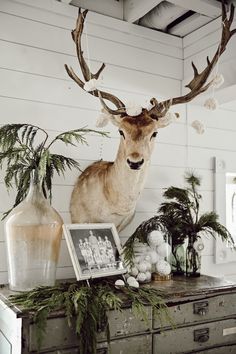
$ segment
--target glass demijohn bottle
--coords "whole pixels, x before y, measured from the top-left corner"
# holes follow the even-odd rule
[[[27,196],[20,204],[15,207],[9,215],[5,225],[8,260],[9,286],[11,290],[20,291],[24,291],[29,290],[37,286],[53,286],[55,283],[56,273],[56,269],[60,248],[62,232],[62,226],[63,222],[61,217],[51,205],[48,200],[44,197],[42,189],[42,183],[38,182],[32,175],[29,191]]]

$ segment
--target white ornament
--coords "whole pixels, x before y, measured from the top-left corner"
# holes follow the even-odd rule
[[[170,264],[166,261],[164,260],[159,261],[156,265],[156,271],[161,275],[169,275],[171,272],[171,268]]]
[[[163,242],[165,243],[160,244],[162,245],[157,246],[157,252],[160,256],[161,257],[163,258],[166,257],[168,258],[171,252],[171,246],[167,243]]]
[[[148,262],[149,261],[145,261],[146,265],[146,269],[147,271],[151,270],[152,266],[150,261]]]
[[[193,244],[193,248],[198,252],[201,253],[204,249],[204,244],[202,240],[200,239],[196,240]]]
[[[157,253],[157,252],[153,250],[154,251],[149,252],[149,255],[151,259],[151,264],[153,264],[157,263],[160,257]]]
[[[123,280],[120,279],[115,282],[115,286],[120,287],[126,286],[125,285],[125,284]]]
[[[196,120],[192,122],[191,126],[195,129],[198,134],[203,134],[205,132],[205,128],[204,124],[200,121],[198,120]]]
[[[174,113],[170,111],[168,111],[165,116],[158,119],[158,128],[163,128],[167,126],[173,122],[175,122],[177,119],[177,115]]]
[[[151,247],[160,245],[160,244],[164,242],[163,235],[160,231],[156,230],[153,231],[149,234],[147,239],[149,244],[150,244]]]
[[[137,267],[135,266],[131,268],[130,274],[135,277],[136,276],[137,276],[139,272]]]
[[[151,272],[147,271],[145,274],[146,276],[146,280],[151,280]]]
[[[144,260],[149,263],[151,262],[151,258],[149,254],[145,256]]]
[[[138,280],[136,281],[143,282],[146,280],[146,274],[142,272],[138,274],[136,279]]]
[[[215,110],[217,109],[219,105],[218,101],[214,98],[209,98],[205,101],[204,106],[204,107],[210,110]]]
[[[97,89],[98,89],[99,83],[100,85],[100,80],[98,80],[94,78],[86,82],[85,83],[83,87],[84,90],[88,92],[93,91]]]
[[[147,267],[146,262],[142,262],[137,266],[139,271],[145,273],[147,271]]]
[[[126,111],[127,115],[132,116],[137,116],[142,113],[142,107],[140,105],[135,102],[129,101],[131,102],[127,102],[127,104],[125,106]]]
[[[139,284],[137,280],[132,281],[130,284],[129,282],[129,286],[136,288],[139,288]]]
[[[224,82],[224,78],[222,74],[217,74],[213,80],[212,82],[212,86],[216,88],[219,88]]]
[[[133,282],[137,280],[132,276],[129,276],[127,279],[127,282],[129,285]]]

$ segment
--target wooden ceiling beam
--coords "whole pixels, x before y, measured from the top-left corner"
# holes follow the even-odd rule
[[[123,0],[118,0],[120,1],[114,0],[71,0],[69,4],[86,9],[101,14],[111,17],[123,20]],[[61,0],[62,2],[65,1],[70,1],[68,0]]]
[[[178,6],[180,6],[186,9],[187,10],[191,10],[211,18],[215,18],[221,15],[221,3],[214,0],[167,0],[170,2]]]
[[[135,22],[146,14],[160,3],[163,1],[161,0],[125,0],[124,3],[124,20],[128,22],[133,23]]]

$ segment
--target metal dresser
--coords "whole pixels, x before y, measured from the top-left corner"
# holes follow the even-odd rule
[[[146,307],[149,323],[137,320],[128,306],[121,312],[109,311],[109,318],[111,337],[111,354],[167,354],[188,353],[221,354],[236,353],[236,284],[222,279],[205,276],[193,279],[182,277],[177,277],[167,282],[154,282],[147,286],[158,287],[166,296],[166,302],[169,307],[170,314],[175,324],[174,328],[163,321],[161,329],[159,320],[157,320],[150,307]],[[76,337],[73,330],[69,329],[62,313],[53,313],[48,320],[44,341],[41,350],[37,353],[35,324],[27,315],[15,308],[9,308],[7,298],[9,291],[3,288],[0,297],[0,354],[25,354],[31,353],[66,354],[73,354],[78,353]],[[108,353],[108,346],[105,340],[105,336],[101,331],[98,335],[99,340],[97,353],[102,354]]]

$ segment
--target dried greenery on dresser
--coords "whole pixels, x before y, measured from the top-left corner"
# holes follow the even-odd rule
[[[26,196],[29,188],[32,171],[35,171],[35,178],[41,179],[45,197],[49,194],[50,200],[52,196],[52,181],[54,174],[63,175],[66,169],[79,168],[79,164],[77,160],[58,154],[49,152],[54,144],[60,142],[66,145],[70,145],[75,146],[80,143],[87,144],[85,136],[89,133],[94,133],[106,136],[106,133],[101,132],[89,129],[85,127],[60,133],[49,142],[49,136],[46,130],[34,125],[28,124],[9,124],[0,127],[0,168],[5,168],[5,176],[4,180],[7,188],[11,188],[15,185],[17,192],[14,204],[11,210],[4,213],[3,218],[7,216],[13,208],[17,206]]]
[[[97,339],[97,331],[102,327],[106,333],[108,344],[110,340],[109,326],[107,312],[112,309],[122,311],[123,305],[131,305],[132,311],[135,316],[142,320],[148,321],[147,314],[144,306],[152,306],[161,323],[165,318],[172,326],[172,322],[168,314],[168,310],[159,291],[155,289],[148,287],[133,288],[127,285],[123,287],[116,288],[113,280],[104,279],[99,281],[93,281],[89,288],[85,282],[67,283],[61,283],[54,287],[40,287],[27,292],[23,292],[16,295],[10,296],[9,300],[15,305],[19,306],[24,311],[32,312],[37,328],[37,335],[38,347],[40,348],[46,328],[46,323],[48,315],[53,311],[64,310],[68,324],[71,328],[73,322],[73,327],[78,336],[78,353],[83,354],[92,354],[96,353]],[[75,319],[75,324],[72,320]]]

